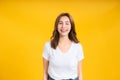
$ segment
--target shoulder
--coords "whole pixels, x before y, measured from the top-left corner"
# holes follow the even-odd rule
[[[79,41],[78,43],[73,42],[74,46],[78,48],[82,47],[82,45]]]
[[[51,46],[50,45],[51,41],[48,41],[43,44],[47,47]]]

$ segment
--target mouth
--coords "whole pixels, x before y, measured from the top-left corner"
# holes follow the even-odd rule
[[[68,32],[68,30],[65,30],[61,29],[60,31],[64,33],[64,32]]]

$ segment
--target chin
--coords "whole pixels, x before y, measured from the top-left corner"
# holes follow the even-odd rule
[[[59,34],[62,36],[68,36],[68,33],[64,33],[66,34]]]

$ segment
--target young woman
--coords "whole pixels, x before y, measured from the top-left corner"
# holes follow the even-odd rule
[[[74,21],[73,20],[70,14],[68,13],[61,13],[56,19],[55,23],[54,28],[53,34],[50,41],[46,42],[44,47],[43,56],[44,73],[44,77],[43,75],[44,80],[83,80],[82,77],[82,61],[84,57],[82,46],[78,40],[76,36],[75,27]]]

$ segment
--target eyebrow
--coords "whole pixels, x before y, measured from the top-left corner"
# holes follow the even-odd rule
[[[69,21],[65,21],[66,22],[71,22]],[[59,21],[59,22],[63,22],[63,21]]]

